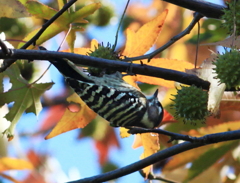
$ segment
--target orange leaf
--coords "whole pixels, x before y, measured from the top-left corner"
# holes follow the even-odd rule
[[[80,104],[81,108],[79,112],[72,112],[68,109],[67,108],[62,118],[61,119],[52,131],[44,138],[47,139],[54,137],[58,135],[77,128],[82,128],[84,127],[94,119],[95,119],[97,114],[90,109],[80,98],[75,92],[74,94],[67,98],[68,102],[72,102]]]
[[[144,158],[145,158],[157,152],[158,151],[160,146],[159,145],[159,139],[158,134],[152,133],[144,133],[139,135],[141,135],[141,137],[144,150],[143,157]],[[152,164],[151,166],[145,167],[143,170],[144,174],[145,172],[146,177],[147,177],[152,168]]]
[[[191,69],[195,66],[194,65],[188,62],[174,59],[156,58],[154,59],[152,59],[148,64],[148,61],[146,60],[142,60],[143,64],[149,65],[151,66],[158,67],[175,70],[177,71],[181,71],[185,72],[185,69]],[[138,81],[150,84],[157,85],[166,86],[164,87],[173,88],[174,86],[174,81],[170,81],[154,77],[139,75],[137,75],[137,81]]]
[[[134,141],[132,145],[132,148],[135,149],[142,146],[142,142],[140,134],[136,134],[134,138]]]
[[[142,26],[136,33],[129,29],[127,29],[126,34],[127,40],[125,50],[124,50],[122,55],[129,56],[127,57],[132,57],[142,55],[146,52],[152,47],[156,40],[158,36],[161,31],[165,20],[168,13],[168,10],[165,10],[165,11],[151,21]]]
[[[18,170],[33,169],[33,165],[29,162],[25,160],[21,159],[12,158],[8,157],[4,157],[0,158],[0,171],[13,170]]]
[[[105,134],[103,138],[98,140],[95,140],[95,146],[98,152],[99,160],[100,165],[102,165],[106,163],[109,157],[108,154],[110,150],[110,148],[115,147],[120,148],[120,145],[117,137],[116,136],[114,129],[108,125],[107,124]]]
[[[66,106],[61,104],[59,105],[57,105],[51,106],[47,112],[43,121],[41,124],[39,131],[44,131],[52,129],[57,123],[61,118],[61,117],[64,113]]]

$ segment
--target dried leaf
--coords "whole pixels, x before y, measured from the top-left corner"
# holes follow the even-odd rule
[[[175,70],[180,71],[184,71],[187,69],[191,69],[195,66],[194,65],[188,62],[174,59],[157,58],[155,59],[151,59],[150,63],[149,61],[149,64],[147,60],[142,60],[143,64],[149,65],[151,66],[158,67]],[[174,81],[170,81],[159,78],[147,76],[139,75],[137,75],[137,81],[138,81],[150,84],[157,85],[166,86],[164,87],[173,88],[174,86]]]
[[[72,112],[68,109],[67,108],[63,116],[56,126],[55,127],[45,139],[48,139],[54,137],[58,135],[77,128],[82,128],[84,127],[94,119],[96,118],[97,114],[90,109],[80,98],[75,92],[74,94],[70,96],[67,100],[69,101],[67,102],[73,102],[79,104],[80,104],[81,108],[79,112]]]

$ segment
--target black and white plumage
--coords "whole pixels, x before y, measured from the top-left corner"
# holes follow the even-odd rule
[[[92,110],[111,123],[111,125],[116,127],[123,126],[135,126],[147,128],[152,128],[157,127],[160,123],[163,117],[163,110],[162,106],[157,97],[158,91],[156,91],[154,95],[148,98],[141,92],[134,87],[124,81],[122,77],[121,73],[117,72],[114,74],[108,75],[106,74],[101,77],[88,76],[82,72],[71,62],[64,59],[57,59],[57,61],[49,61],[66,77],[66,81],[69,85]]]

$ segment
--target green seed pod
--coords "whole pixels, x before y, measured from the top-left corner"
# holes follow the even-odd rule
[[[189,122],[193,124],[200,123],[198,122],[204,123],[206,119],[210,114],[208,110],[207,109],[208,93],[199,88],[195,86],[186,87],[181,85],[181,89],[177,89],[177,95],[172,95],[175,96],[175,99],[172,99],[175,103],[172,105],[175,110],[175,115],[173,116],[177,119],[183,118],[184,123]]]
[[[96,50],[89,53],[87,54],[90,56],[101,58],[112,60],[120,60],[119,55],[118,53],[113,50],[112,46],[108,43],[106,47],[101,44],[99,44],[98,48],[94,49]],[[93,67],[89,67],[88,70],[89,73],[94,76],[100,76],[105,73],[107,74],[111,74],[115,72],[116,71],[112,71],[105,69],[104,69]]]
[[[214,69],[217,74],[217,78],[219,78],[221,83],[225,83],[228,89],[232,87],[238,88],[240,84],[240,55],[239,51],[233,49],[229,51],[226,50],[226,53],[222,55],[218,55],[218,56],[213,64],[217,67]]]
[[[223,23],[223,27],[227,30],[230,35],[234,33],[234,26],[236,26],[236,35],[240,35],[240,1],[238,1],[232,0],[231,2],[227,2],[228,8],[224,9],[224,14],[221,18],[226,21]]]

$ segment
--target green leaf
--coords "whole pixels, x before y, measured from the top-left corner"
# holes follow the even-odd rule
[[[10,81],[12,85],[11,89],[6,92],[1,92],[0,95],[0,106],[14,102],[13,106],[6,115],[5,118],[9,121],[11,122],[11,126],[9,128],[8,133],[12,136],[13,131],[16,124],[24,112],[24,111],[28,112],[32,112],[37,115],[38,115],[42,108],[42,106],[40,100],[41,95],[47,90],[50,89],[53,84],[54,83],[44,83],[38,84],[36,83],[30,84],[22,77],[21,77],[19,69],[17,65],[18,64],[14,64],[9,68],[5,71],[6,72],[0,74],[1,78],[3,75],[7,75],[10,79]]]
[[[38,18],[47,19],[47,20],[53,17],[58,11],[58,10],[52,8],[46,5],[36,1],[28,1],[26,4],[26,6],[29,12],[30,13],[34,16],[36,16]],[[64,20],[68,17],[65,15],[64,16],[65,13],[59,17],[57,18],[61,20],[57,20],[59,21],[66,21]]]
[[[93,3],[91,4],[90,4],[86,6],[85,6],[72,14],[71,13],[70,19],[71,17],[72,22],[77,23],[86,23],[86,20],[82,19],[92,14],[98,9],[101,7],[101,3]]]
[[[74,30],[72,29],[69,33],[66,40],[67,40],[67,42],[72,53],[74,52],[74,45],[76,38],[76,30]]]
[[[58,2],[58,6],[59,10],[63,8],[63,6],[68,2],[65,0],[57,0]]]
[[[36,45],[40,45],[44,42],[48,40],[53,37],[59,33],[63,31],[67,31],[69,28],[69,24],[74,23],[87,23],[89,22],[83,19],[83,18],[91,14],[99,8],[101,4],[99,3],[93,3],[91,4],[86,6],[82,8],[76,12],[69,14],[66,12],[62,15],[44,31],[44,33],[37,39],[36,44]],[[43,4],[33,1],[27,2],[27,6],[30,12],[38,18],[50,19],[51,17],[57,13],[57,11]],[[33,31],[24,38],[23,41],[29,41],[32,37],[36,35],[36,34],[40,29],[40,28]],[[19,48],[25,43],[20,43],[17,48]],[[34,47],[30,45],[28,49],[32,49]]]
[[[215,148],[211,148],[192,163],[192,165],[188,172],[188,175],[184,182],[188,182],[193,179],[199,175],[204,171],[205,171],[211,166],[215,163],[224,155],[238,145],[238,141],[234,141],[226,143],[225,142],[222,146]]]

